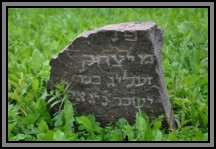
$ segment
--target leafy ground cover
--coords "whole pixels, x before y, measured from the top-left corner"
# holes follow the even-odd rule
[[[193,141],[208,140],[208,10],[203,8],[144,8],[140,9],[134,8],[58,8],[9,8],[8,13],[8,141],[15,141],[102,141]],[[89,30],[109,24],[132,21],[155,21],[164,31],[163,63],[164,67],[165,79],[174,111],[178,129],[165,131],[161,126],[161,117],[150,123],[148,117],[140,110],[136,115],[136,121],[132,126],[124,119],[119,119],[117,123],[101,127],[93,115],[78,115],[69,101],[64,88],[60,83],[57,89],[48,95],[46,91],[46,85],[49,78],[49,61],[52,57],[57,55],[62,48],[71,43],[76,36],[84,31]],[[45,100],[47,96],[52,96],[55,98],[61,98],[61,93],[66,95],[63,97],[64,107],[55,117],[51,117],[47,109]]]

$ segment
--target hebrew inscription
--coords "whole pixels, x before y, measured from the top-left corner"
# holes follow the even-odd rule
[[[50,61],[51,69],[50,78],[48,82],[48,91],[55,89],[55,84],[63,80],[69,85],[68,93],[73,104],[78,113],[83,114],[94,114],[99,122],[103,124],[114,122],[123,117],[129,121],[129,123],[133,123],[135,119],[135,115],[140,109],[147,113],[151,119],[153,119],[161,115],[165,115],[165,122],[169,125],[173,126],[173,116],[166,88],[163,78],[163,73],[161,57],[161,53],[163,40],[161,31],[154,22],[148,22],[144,23],[125,23],[105,26],[90,32],[85,32],[75,39],[72,44],[64,49],[58,56],[58,57]]]
[[[112,97],[111,95],[107,96],[105,95],[101,95],[95,92],[96,93],[89,93],[77,91],[69,91],[69,92],[75,100],[74,104],[79,104],[81,102],[90,102],[88,103],[94,105],[95,103],[96,102],[101,104],[101,106],[106,107],[109,103],[111,107],[112,106],[116,106],[111,103],[116,102],[117,102],[117,105],[120,106],[131,106],[131,105],[135,107],[135,108],[139,108],[143,106],[147,101],[149,105],[153,103],[153,99],[148,96],[146,97],[141,98],[133,97]]]
[[[121,68],[123,66],[122,63],[127,60],[131,62],[132,63],[134,62],[135,58],[139,59],[140,63],[140,65],[151,64],[153,64],[154,60],[154,55],[144,54],[138,54],[137,57],[133,55],[83,55],[82,54],[83,60],[81,63],[81,67],[80,72],[82,72],[89,68],[87,67],[90,66],[94,65],[96,67],[101,67],[101,64],[105,62],[106,64],[109,68],[116,67]]]

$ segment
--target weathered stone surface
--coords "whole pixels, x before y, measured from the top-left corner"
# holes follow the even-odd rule
[[[135,119],[135,114],[139,108],[147,113],[152,120],[162,114],[166,115],[165,123],[168,124],[173,125],[173,115],[170,104],[166,87],[164,83],[162,65],[161,55],[163,40],[161,31],[154,22],[138,23],[131,23],[124,23],[104,26],[104,27],[89,32],[85,32],[75,39],[72,44],[67,47],[59,54],[57,58],[50,60],[51,70],[50,79],[48,83],[48,90],[53,89],[55,84],[63,79],[70,85],[69,93],[72,101],[78,113],[83,114],[94,114],[99,122],[103,124],[117,121],[120,118],[125,118],[131,123],[133,123]]]

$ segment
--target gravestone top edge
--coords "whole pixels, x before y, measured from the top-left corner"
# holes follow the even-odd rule
[[[90,31],[86,31],[80,34],[77,38],[81,37],[85,37],[86,38],[90,35],[96,33],[106,31],[115,31],[120,32],[129,31],[133,32],[131,31],[142,31],[149,30],[149,29],[157,26],[155,22],[151,21],[147,22],[128,22],[116,24],[112,24],[108,25],[98,28],[96,28]]]
[[[146,22],[128,22],[113,24],[106,25],[102,27],[92,29],[92,30],[85,31],[80,34],[75,38],[73,39],[71,43],[62,49],[59,53],[60,54],[64,52],[64,51],[68,51],[70,49],[69,46],[73,44],[76,40],[81,38],[86,39],[90,36],[94,34],[96,34],[100,32],[107,32],[111,31],[118,32],[123,32],[127,31],[132,32],[139,31],[143,32],[148,31],[152,28],[157,28],[161,30],[162,31],[160,27],[153,21],[148,21]],[[57,56],[53,56],[52,59],[53,60],[57,59],[59,55],[55,55]]]

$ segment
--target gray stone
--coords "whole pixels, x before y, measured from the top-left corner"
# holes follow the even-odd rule
[[[69,92],[70,98],[76,110],[80,114],[94,114],[96,118],[101,124],[105,124],[116,121],[120,118],[125,118],[132,124],[135,119],[135,115],[139,108],[145,112],[149,116],[151,120],[163,114],[166,118],[164,120],[164,124],[173,127],[174,123],[173,114],[168,96],[167,90],[163,78],[163,73],[161,55],[163,41],[162,32],[154,22],[138,23],[131,22],[104,26],[104,27],[91,31],[85,32],[76,38],[73,43],[64,49],[59,54],[57,58],[52,59],[50,63],[51,67],[50,79],[48,82],[48,90],[54,89],[54,85],[62,80],[66,82],[70,85]]]

